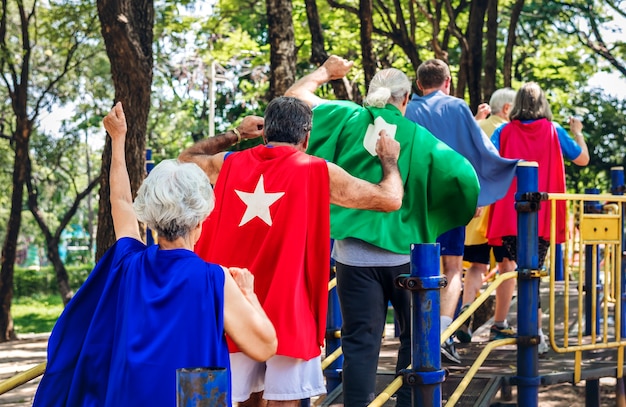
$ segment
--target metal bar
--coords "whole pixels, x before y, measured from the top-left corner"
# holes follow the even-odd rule
[[[518,315],[525,315],[527,318],[518,318],[518,338],[538,338],[538,313],[539,277],[522,276],[521,270],[533,271],[538,269],[538,215],[536,210],[532,212],[518,212],[517,217],[518,234],[517,239],[518,289]],[[517,357],[517,374],[516,379],[518,390],[518,405],[531,407],[538,406],[538,391],[540,383],[540,378],[538,372],[538,340],[530,340],[525,343],[518,342]],[[534,162],[523,162],[518,164],[516,172],[517,178],[517,196],[525,193],[538,191],[538,164]]]
[[[12,377],[1,382],[0,383],[0,395],[5,393],[26,383],[36,378],[44,373],[46,368],[46,361],[36,366],[23,372],[19,373]]]

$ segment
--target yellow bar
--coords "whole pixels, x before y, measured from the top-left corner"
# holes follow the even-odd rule
[[[328,291],[332,290],[337,284],[336,280],[336,276],[335,278],[331,279],[328,284]]]
[[[23,372],[19,373],[12,377],[0,383],[0,395],[5,393],[30,381],[36,378],[44,373],[46,368],[46,361],[36,366]]]
[[[453,407],[466,389],[474,376],[491,351],[495,348],[516,343],[516,338],[509,338],[507,339],[496,340],[488,343],[478,356],[459,384],[454,392],[450,397],[444,407]]]
[[[332,353],[325,358],[324,359],[321,364],[322,370],[326,369],[331,363],[335,361],[338,357],[342,355],[342,349],[343,348],[339,347]]]
[[[517,271],[512,271],[501,274],[484,290],[482,294],[477,297],[467,309],[454,320],[451,324],[441,335],[441,343],[442,343],[460,328],[460,327],[486,300],[490,295],[500,285],[505,281],[517,277]]]

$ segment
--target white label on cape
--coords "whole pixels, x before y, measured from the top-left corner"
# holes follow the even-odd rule
[[[378,117],[374,120],[374,124],[369,125],[363,140],[363,146],[372,156],[376,156],[376,143],[379,137],[380,130],[385,130],[387,134],[391,137],[395,139],[396,129],[397,131],[397,125],[390,124],[385,121],[382,117]]]

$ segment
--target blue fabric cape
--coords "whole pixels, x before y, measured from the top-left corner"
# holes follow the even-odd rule
[[[498,151],[478,125],[469,108],[463,100],[437,91],[423,97],[414,94],[408,105],[405,116],[429,130],[434,136],[445,143],[468,160],[474,168],[478,177],[480,185],[480,193],[478,197],[478,206],[484,206],[493,203],[505,195],[515,174],[517,160],[501,158]]]
[[[158,250],[157,244],[149,247],[134,239],[123,238],[110,248],[96,266],[87,280],[67,306],[54,327],[48,345],[48,364],[34,400],[34,406],[176,406],[176,368],[218,366],[230,368],[223,328],[224,272],[221,267],[204,262],[189,250]],[[227,399],[230,406],[230,393]]]

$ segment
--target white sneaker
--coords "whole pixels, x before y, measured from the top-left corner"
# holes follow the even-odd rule
[[[546,353],[549,351],[550,347],[547,343],[548,338],[544,335],[541,335],[540,338],[540,342],[538,345],[538,354],[541,355]]]

